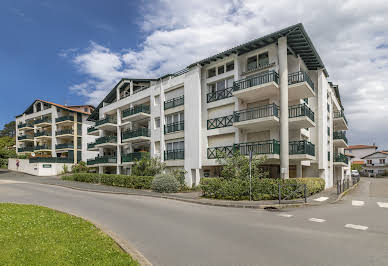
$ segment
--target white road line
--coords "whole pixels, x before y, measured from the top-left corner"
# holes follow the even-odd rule
[[[368,228],[367,226],[357,225],[351,224],[347,224],[346,223],[345,228],[357,229],[358,230],[367,230]]]
[[[280,213],[282,214],[278,214],[278,216],[289,218],[294,217],[292,216],[294,215],[290,214]]]
[[[352,200],[352,205],[355,206],[364,206],[365,202],[363,201]]]
[[[330,199],[327,197],[320,197],[318,198],[313,200],[315,201],[322,202],[328,200],[326,199]]]
[[[322,223],[326,221],[327,220],[316,218],[309,218],[308,220],[312,222]]]
[[[378,206],[382,208],[388,208],[388,203],[382,202],[377,202]]]
[[[23,184],[28,182],[17,181],[9,180],[8,180],[0,180],[0,184]]]

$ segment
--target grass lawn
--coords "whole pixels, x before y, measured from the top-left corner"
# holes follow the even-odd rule
[[[92,224],[82,219],[47,208],[31,205],[27,205],[0,203],[0,265],[138,265],[138,263],[134,260],[125,252],[108,236]]]

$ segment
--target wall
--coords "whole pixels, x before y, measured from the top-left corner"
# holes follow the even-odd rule
[[[63,168],[65,164],[61,163],[29,163],[29,159],[19,159],[19,168],[16,167],[16,159],[8,159],[8,168],[9,170],[21,172],[37,176],[53,176],[61,174],[63,172]],[[72,167],[72,164],[66,164],[69,170],[70,171]],[[51,165],[51,168],[44,168],[43,165]]]

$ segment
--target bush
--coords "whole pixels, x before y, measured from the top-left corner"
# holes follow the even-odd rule
[[[94,183],[98,183],[106,185],[117,186],[135,189],[150,189],[153,178],[152,176],[134,176],[122,175],[108,174],[86,173],[76,173],[71,175],[62,177],[63,180],[77,181],[81,182]]]
[[[69,172],[68,167],[65,163],[63,166],[63,174],[67,174]]]
[[[155,176],[152,182],[152,190],[156,192],[165,193],[174,193],[178,192],[180,184],[179,183],[175,177],[169,174],[160,174]]]
[[[162,172],[165,168],[165,164],[160,161],[160,158],[154,158],[142,157],[140,161],[135,161],[134,165],[132,166],[131,173],[136,176],[154,176]]]
[[[89,169],[84,161],[81,161],[75,165],[73,165],[72,169],[72,173],[88,173]]]
[[[296,192],[294,191],[302,184],[306,184],[307,192],[307,196],[315,194],[323,190],[325,186],[325,181],[320,178],[292,178],[287,180],[266,178],[262,179],[256,179],[258,178],[252,180],[252,200],[269,200],[278,199],[278,187],[279,181],[282,185],[281,193],[283,198],[292,199],[304,197],[304,192],[302,188]],[[204,197],[217,199],[234,200],[249,200],[249,180],[235,178],[231,179],[219,178],[201,178],[201,189]]]
[[[179,190],[185,190],[187,188],[185,182],[185,177],[186,171],[184,169],[178,168],[180,169],[174,169],[170,171],[170,174],[178,181],[179,185]]]

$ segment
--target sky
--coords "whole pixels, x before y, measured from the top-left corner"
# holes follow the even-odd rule
[[[311,1],[210,0],[113,0],[107,1],[97,0],[69,1],[45,0],[0,0],[0,86],[2,94],[0,98],[0,127],[22,113],[37,97],[62,104],[98,104],[121,78],[154,78],[169,73],[173,73],[194,62],[237,45],[297,23],[302,23],[326,66],[330,81],[339,85],[341,97],[349,124],[348,138],[350,144],[376,144],[381,149],[388,149],[388,90],[384,88],[388,83],[388,1],[336,1]]]

